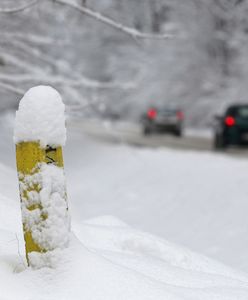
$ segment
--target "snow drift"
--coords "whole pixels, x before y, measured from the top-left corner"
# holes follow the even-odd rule
[[[125,299],[134,300],[159,299],[180,300],[178,299],[204,300],[223,299],[228,300],[248,298],[248,277],[221,264],[154,236],[134,229],[114,217],[108,216],[96,218],[82,222],[75,220],[76,228],[76,235],[72,234],[70,247],[56,252],[53,258],[55,268],[45,268],[38,270],[33,270],[27,267],[24,261],[24,248],[21,230],[21,220],[18,196],[12,197],[15,193],[8,190],[11,179],[13,175],[12,170],[0,165],[1,192],[0,197],[0,278],[1,300],[13,300],[17,298],[21,300],[34,298],[46,300],[65,299],[107,300]],[[7,171],[12,176],[6,177]]]

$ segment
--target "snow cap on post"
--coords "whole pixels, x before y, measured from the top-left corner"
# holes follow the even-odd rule
[[[37,86],[28,90],[20,101],[18,110],[16,113],[16,117],[14,133],[14,143],[36,141],[40,143],[41,147],[45,147],[48,145],[55,146],[61,146],[65,145],[66,137],[65,118],[64,114],[65,108],[60,95],[55,89],[49,86]]]

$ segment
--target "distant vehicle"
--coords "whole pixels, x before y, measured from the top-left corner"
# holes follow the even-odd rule
[[[142,117],[142,121],[143,131],[144,135],[148,135],[153,133],[156,132],[163,132],[170,133],[176,136],[180,137],[182,134],[182,130],[184,118],[184,113],[179,109],[164,108],[150,107]]]
[[[215,128],[214,147],[217,149],[225,148],[231,145],[235,145],[248,144],[248,104],[241,104],[229,106],[223,116],[215,116],[216,121]]]

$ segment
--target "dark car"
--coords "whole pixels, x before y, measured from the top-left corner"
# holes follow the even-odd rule
[[[248,104],[241,104],[229,106],[223,116],[216,116],[215,134],[214,141],[214,147],[218,149],[219,148],[225,148],[230,145],[235,145],[248,144]]]
[[[151,134],[155,132],[162,132],[171,133],[176,136],[181,136],[182,134],[182,130],[184,117],[184,113],[180,109],[172,108],[164,108],[150,107],[143,116],[142,118],[143,132],[145,135]]]

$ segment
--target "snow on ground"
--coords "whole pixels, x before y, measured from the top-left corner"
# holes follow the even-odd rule
[[[163,239],[162,237],[219,258],[227,264],[248,270],[248,266],[245,261],[247,256],[246,250],[247,242],[245,231],[247,227],[246,214],[246,183],[248,161],[207,153],[182,152],[163,149],[156,150],[146,149],[137,149],[125,146],[105,145],[91,140],[74,131],[68,133],[69,138],[65,150],[65,165],[67,180],[69,203],[72,215],[72,229],[71,244],[69,248],[58,252],[55,256],[56,269],[44,268],[36,271],[26,268],[24,261],[24,248],[21,229],[21,217],[16,172],[13,167],[14,149],[9,135],[11,131],[10,118],[5,117],[0,135],[4,143],[0,145],[2,156],[0,163],[0,300],[27,299],[51,300],[60,299],[106,299],[110,300],[123,299],[161,299],[176,300],[180,299],[195,300],[248,299],[248,276],[240,271],[236,271],[224,265]],[[160,237],[140,231],[140,229],[160,235]]]
[[[247,214],[248,210],[247,189],[248,167],[248,160],[235,158],[222,154],[203,152],[178,151],[166,149],[154,149],[134,148],[123,145],[106,145],[91,141],[79,134],[69,134],[68,148],[66,146],[65,157],[69,195],[73,200],[74,213],[82,219],[105,215],[113,215],[140,229],[160,236],[176,243],[182,244],[194,250],[217,259],[236,268],[248,271],[248,262],[247,258],[248,238],[247,232],[248,224]],[[79,195],[84,195],[82,199]]]
[[[102,299],[129,299],[133,300],[156,299],[168,299],[172,300],[185,299],[197,299],[201,300],[208,299],[248,299],[248,277],[225,266],[185,249],[148,234],[135,230],[113,217],[101,217],[82,222],[76,236],[72,234],[70,247],[57,253],[55,259],[56,266],[54,269],[46,268],[35,270],[25,267],[20,219],[18,211],[18,202],[0,195],[0,211],[8,212],[0,223],[0,274],[1,300],[26,299],[54,300],[59,299]],[[5,177],[1,173],[0,178],[6,181]]]

